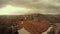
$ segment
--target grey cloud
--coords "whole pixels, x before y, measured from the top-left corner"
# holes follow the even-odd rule
[[[8,4],[9,0],[0,0],[0,8]]]
[[[60,7],[60,0],[0,0],[0,4],[10,3],[13,4],[17,4],[21,5],[19,4],[26,5],[31,5],[29,6],[38,5],[36,6],[40,5],[43,5],[41,6],[45,5],[52,5],[56,6],[54,5],[58,6],[59,5]],[[39,6],[39,7],[40,7],[40,6]]]
[[[0,5],[6,4],[10,4],[14,5],[23,6],[30,8],[37,8],[38,9],[43,8],[47,8],[48,7],[49,8],[51,6],[56,7],[60,7],[60,0],[0,0]]]
[[[12,4],[10,5],[22,7],[30,8],[34,9],[33,12],[35,10],[41,12],[39,13],[43,12],[41,13],[45,12],[46,13],[58,13],[56,14],[60,13],[60,9],[59,11],[60,7],[60,0],[0,0],[3,2],[0,2],[1,3],[0,6],[7,4]]]

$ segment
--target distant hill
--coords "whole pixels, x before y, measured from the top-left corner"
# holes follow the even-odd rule
[[[35,20],[35,21],[42,21],[42,20],[45,20],[45,21],[50,21],[51,23],[60,23],[60,15],[48,15],[48,14],[30,14],[30,15],[14,15],[14,16],[13,15],[5,15],[3,16],[2,15],[0,16],[0,22],[5,20],[5,22],[9,22],[10,19],[12,21],[12,20],[17,20],[15,22],[19,22],[20,21],[20,17],[25,16],[27,19]],[[14,21],[13,22],[14,22]]]
[[[37,20],[38,19],[39,21],[45,20],[45,21],[50,21],[51,23],[60,23],[60,15],[48,15],[48,14],[31,14],[31,15],[28,15],[29,17],[28,18],[31,16],[32,17]],[[27,15],[26,16],[27,16]]]

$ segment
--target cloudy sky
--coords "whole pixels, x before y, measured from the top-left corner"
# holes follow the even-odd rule
[[[36,13],[49,14],[59,14],[60,12],[60,0],[0,0],[0,14],[12,14],[10,13],[15,14],[15,13],[18,14],[27,14]]]

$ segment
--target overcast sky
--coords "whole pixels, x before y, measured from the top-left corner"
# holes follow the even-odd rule
[[[10,5],[14,7],[15,6],[16,7],[20,7],[28,9],[32,9],[31,10],[26,12],[29,13],[38,13],[51,14],[59,14],[60,12],[60,0],[0,0],[0,11],[1,13],[1,8],[4,7],[8,7],[6,6]],[[7,9],[6,8],[6,10],[7,10]],[[23,8],[23,10],[24,10],[24,9]],[[25,9],[25,11],[26,11],[26,10]],[[17,12],[18,12],[18,11],[17,10]],[[21,12],[21,11],[20,10],[20,12]]]

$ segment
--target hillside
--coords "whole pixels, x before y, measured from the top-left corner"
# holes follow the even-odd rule
[[[2,33],[6,34],[5,33],[9,33],[11,29],[12,28],[14,30],[12,30],[10,34],[13,32],[15,32],[17,29],[15,26],[19,24],[23,21],[24,21],[25,18],[29,20],[38,21],[39,21],[39,22],[44,20],[45,21],[49,21],[51,23],[60,23],[60,15],[51,15],[39,14],[33,14],[29,15],[16,15],[12,16],[14,15],[10,16],[12,15],[8,16],[10,15],[6,16],[8,15],[0,16],[0,34],[2,30]],[[24,17],[24,19],[21,18]],[[4,28],[4,32],[3,30]],[[7,31],[8,32],[6,32],[6,31]],[[13,26],[13,28],[12,27]]]

